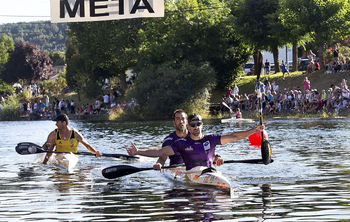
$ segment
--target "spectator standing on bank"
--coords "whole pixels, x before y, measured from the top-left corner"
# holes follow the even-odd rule
[[[233,90],[233,94],[234,96],[238,96],[239,94],[239,89],[236,83],[235,82]]]
[[[66,102],[67,114],[69,114],[71,110],[71,104],[67,98]]]
[[[107,108],[109,103],[109,96],[107,92],[103,97],[105,107]]]
[[[309,81],[307,77],[306,76],[303,82],[304,87],[304,91],[307,92],[310,90],[310,79]]]
[[[337,46],[337,45],[334,46],[333,55],[333,61],[338,61],[339,54],[339,50]]]
[[[226,97],[229,97],[233,95],[233,90],[231,86],[230,85],[226,91]]]
[[[74,100],[71,100],[71,104],[70,102],[71,108],[71,114],[75,114],[75,105]]]
[[[285,78],[285,76],[284,78],[286,71],[288,74],[290,78],[292,76],[290,75],[288,67],[287,68],[283,60],[282,61],[282,65],[280,66],[282,66],[283,80],[284,82]]]
[[[269,75],[270,71],[270,64],[267,58],[266,61],[264,65],[265,70],[265,74],[268,75]]]
[[[47,94],[45,97],[45,104],[48,109],[49,106],[49,97]]]

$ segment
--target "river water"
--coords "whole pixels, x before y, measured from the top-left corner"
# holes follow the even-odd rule
[[[74,172],[69,174],[55,167],[34,163],[36,155],[18,155],[14,149],[17,143],[22,142],[44,143],[49,132],[55,128],[55,123],[51,121],[30,121],[0,122],[0,149],[2,156],[0,164],[0,221],[350,221],[350,162],[349,119],[322,120],[318,119],[303,119],[299,120],[270,120],[266,125],[272,149],[274,162],[268,165],[245,164],[233,163],[223,165],[217,168],[230,180],[236,191],[231,196],[206,187],[191,186],[171,180],[162,173],[151,170],[137,173],[113,180],[105,179],[101,174],[101,170],[112,165],[127,164],[139,167],[151,167],[157,159],[143,157],[133,162],[108,157],[96,158],[89,156],[81,156]],[[101,152],[127,154],[122,147],[134,142],[138,148],[159,147],[164,137],[175,129],[171,121],[133,122],[118,123],[105,121],[95,122],[73,121],[69,124],[84,134],[85,139]],[[226,160],[261,158],[260,150],[250,145],[247,139],[217,147],[217,152]],[[233,125],[221,124],[219,120],[205,120],[204,132],[225,134],[239,130],[250,128],[252,124]],[[83,147],[79,147],[79,151],[86,151]]]

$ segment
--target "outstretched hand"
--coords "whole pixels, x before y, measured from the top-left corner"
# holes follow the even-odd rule
[[[132,156],[137,155],[138,150],[135,145],[131,142],[132,147],[122,147],[127,150],[128,154]]]
[[[215,166],[219,166],[223,164],[224,162],[224,160],[218,155],[217,154],[214,158],[214,164]]]
[[[101,157],[102,155],[102,153],[98,151],[97,150],[95,157]]]
[[[156,170],[160,170],[158,171],[162,172],[162,165],[159,163],[155,163],[157,164],[153,165],[153,169]]]

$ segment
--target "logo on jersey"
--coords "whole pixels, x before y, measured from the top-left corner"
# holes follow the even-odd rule
[[[204,142],[203,144],[205,151],[211,150],[210,149],[210,142],[208,141]]]
[[[193,149],[191,146],[186,148],[185,147],[185,151],[192,151]]]

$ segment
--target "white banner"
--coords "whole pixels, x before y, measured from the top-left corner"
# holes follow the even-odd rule
[[[113,20],[134,18],[147,17],[164,17],[164,0],[51,0],[51,23],[76,22],[99,21],[106,20]]]

